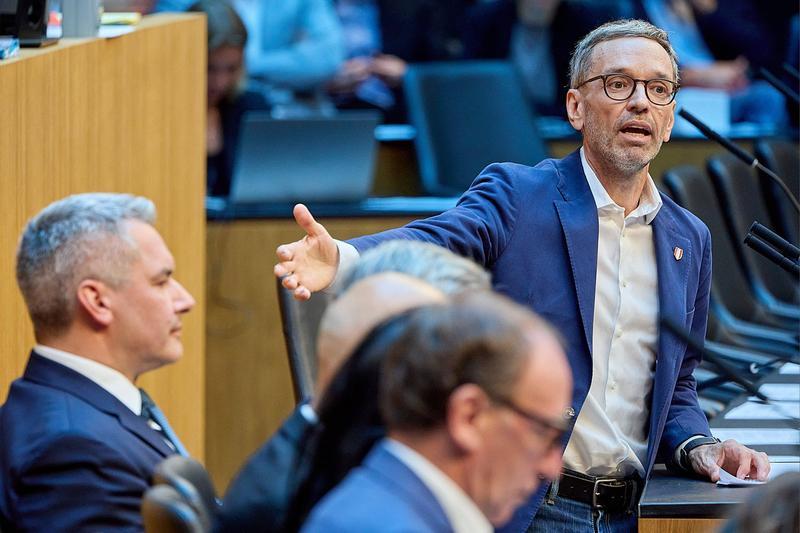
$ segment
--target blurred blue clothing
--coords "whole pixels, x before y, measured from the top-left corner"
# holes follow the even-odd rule
[[[269,85],[301,90],[312,89],[330,79],[337,71],[344,58],[344,48],[341,29],[330,0],[232,0],[233,5],[245,23],[249,36],[245,51],[245,59],[248,75]],[[193,0],[158,0],[155,11],[184,11],[192,4]]]

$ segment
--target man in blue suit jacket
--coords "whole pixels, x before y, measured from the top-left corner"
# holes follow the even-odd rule
[[[566,441],[564,475],[550,487],[546,506],[544,488],[519,510],[510,530],[559,528],[591,530],[601,516],[622,530],[636,526],[631,511],[657,457],[671,465],[718,480],[720,466],[740,477],[766,478],[770,467],[766,457],[733,441],[715,442],[697,400],[693,373],[701,356],[659,326],[659,316],[673,319],[702,341],[706,327],[711,269],[710,234],[698,219],[658,192],[647,169],[672,131],[678,75],[677,62],[666,33],[643,21],[617,21],[598,27],[580,42],[570,63],[571,83],[566,105],[569,121],[583,136],[583,147],[563,160],[546,160],[532,168],[511,164],[491,165],[484,170],[454,208],[438,216],[391,231],[337,245],[303,205],[295,207],[295,218],[307,234],[303,240],[279,247],[275,273],[301,299],[328,285],[349,257],[387,238],[409,238],[434,242],[476,260],[492,271],[496,289],[529,306],[552,322],[565,337],[574,377],[573,408],[578,416],[574,430]]]
[[[427,532],[488,533],[511,518],[514,508],[534,491],[542,479],[556,478],[561,468],[561,439],[570,422],[564,418],[570,406],[571,377],[566,357],[551,327],[528,310],[501,296],[481,291],[458,296],[448,303],[418,308],[408,313],[399,336],[388,345],[382,367],[379,402],[388,437],[377,444],[363,462],[316,505],[303,529],[304,533],[329,532]]]
[[[194,299],[171,275],[175,261],[153,225],[155,213],[153,203],[144,198],[113,194],[86,194],[73,196],[54,203],[30,220],[23,234],[17,254],[17,279],[30,314],[37,343],[22,377],[12,384],[5,404],[0,409],[0,524],[15,531],[141,531],[140,504],[156,464],[182,448],[165,422],[134,383],[140,374],[178,359],[182,355],[180,315],[192,309]]]

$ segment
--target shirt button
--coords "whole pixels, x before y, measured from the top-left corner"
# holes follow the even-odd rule
[[[620,338],[622,334],[622,333],[621,329],[617,329],[614,334],[615,338]]]

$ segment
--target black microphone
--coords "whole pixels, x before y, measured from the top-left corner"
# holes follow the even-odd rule
[[[709,139],[716,142],[725,148],[738,158],[751,167],[757,168],[765,175],[777,183],[789,199],[795,209],[800,213],[800,203],[794,196],[782,179],[769,169],[759,162],[757,158],[714,131],[696,117],[689,112],[682,108],[678,111],[678,115],[684,118],[694,126]]]
[[[779,79],[769,71],[764,68],[760,68],[759,71],[760,75],[769,83],[788,98],[796,103],[800,103],[800,96]]]
[[[789,258],[796,263],[800,257],[800,248],[799,248],[757,221],[754,221],[748,231],[765,241],[782,253],[784,257]]]
[[[762,239],[752,233],[748,233],[743,242],[746,245],[792,275],[795,276],[800,274],[800,265],[785,257],[776,251]]]

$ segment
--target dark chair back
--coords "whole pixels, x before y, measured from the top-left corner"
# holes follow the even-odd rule
[[[213,483],[210,476],[202,464],[192,458],[179,455],[172,455],[157,465],[153,475],[153,485],[167,485],[176,490],[186,502],[190,504],[204,528],[211,529],[220,505]]]
[[[204,528],[192,506],[172,487],[167,485],[157,485],[150,488],[145,492],[142,503],[142,514],[145,533],[208,533],[211,528]]]
[[[323,314],[332,297],[329,293],[319,292],[315,293],[309,301],[299,301],[294,298],[291,291],[284,288],[277,279],[277,292],[282,321],[284,337],[291,371],[295,398],[298,404],[311,398],[314,390],[314,380],[317,370],[316,345],[320,322]]]
[[[774,320],[757,304],[737,258],[733,243],[730,239],[723,219],[723,215],[711,182],[700,168],[689,165],[682,165],[668,170],[664,175],[663,181],[671,196],[676,202],[700,218],[709,228],[712,238],[712,255],[714,264],[711,287],[712,309],[716,306],[721,306],[738,319],[776,327]]]
[[[769,224],[770,217],[762,196],[757,175],[754,170],[730,154],[721,154],[708,159],[708,169],[721,202],[729,231],[732,238],[741,243],[753,222],[758,221],[763,224]],[[798,279],[792,277],[773,263],[756,252],[742,246],[737,246],[737,257],[742,264],[748,280],[755,291],[763,290],[778,300],[794,305],[800,304],[800,293],[798,293]]]
[[[547,157],[547,151],[537,129],[532,108],[526,100],[516,73],[508,62],[496,61],[461,61],[457,62],[415,64],[410,66],[404,79],[404,89],[410,121],[417,130],[415,143],[422,185],[426,193],[433,195],[458,195],[468,188],[477,174],[489,163],[506,161],[534,165]]]
[[[796,198],[800,195],[800,146],[795,142],[778,139],[762,139],[757,142],[755,146],[756,157],[766,166],[781,178]],[[776,231],[789,241],[796,244],[800,241],[800,217],[787,198],[783,190],[770,179],[762,175],[761,180],[762,189],[770,212],[772,216],[772,222]]]

